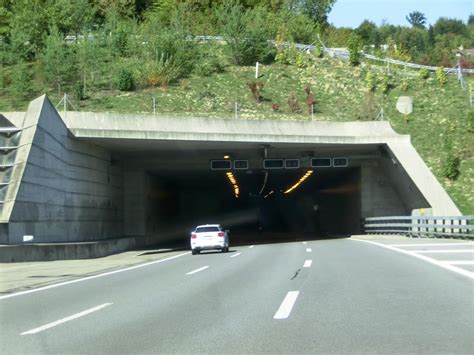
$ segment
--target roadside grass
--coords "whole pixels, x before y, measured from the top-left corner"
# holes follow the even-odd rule
[[[411,135],[412,143],[435,175],[463,213],[474,215],[474,134],[468,131],[468,118],[470,109],[467,96],[453,76],[442,87],[432,75],[429,79],[422,79],[415,73],[391,67],[393,88],[384,95],[378,86],[372,97],[368,93],[365,79],[367,71],[383,72],[385,68],[364,64],[354,68],[345,62],[330,58],[314,59],[308,57],[301,68],[292,65],[274,64],[261,66],[259,81],[264,84],[261,93],[261,103],[256,101],[247,83],[255,79],[255,67],[237,67],[226,64],[224,72],[202,77],[193,74],[163,88],[141,88],[132,92],[122,92],[114,89],[113,80],[106,70],[98,75],[99,80],[88,88],[85,101],[72,100],[74,107],[81,111],[152,114],[154,97],[157,115],[177,116],[196,116],[226,118],[283,120],[310,121],[342,121],[373,120],[383,106],[385,118],[398,133]],[[33,80],[31,97],[22,99],[14,95],[5,84],[0,87],[0,111],[26,110],[29,99],[46,92],[54,105],[61,99],[56,89],[40,87],[39,80]],[[453,154],[460,158],[460,175],[455,181],[444,178],[443,165],[448,155],[447,140],[451,141]],[[413,113],[406,117],[397,111],[395,105],[399,96],[412,96],[414,107]],[[304,91],[306,84],[310,86],[316,100],[313,117],[309,112]],[[300,110],[292,113],[287,101],[293,93],[298,99]],[[409,87],[402,91],[402,81]]]

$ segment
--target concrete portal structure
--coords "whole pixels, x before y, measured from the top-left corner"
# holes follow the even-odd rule
[[[0,244],[20,244],[31,235],[35,242],[82,242],[127,237],[150,242],[162,242],[187,237],[189,229],[193,224],[211,222],[224,224],[233,229],[250,230],[257,226],[276,232],[296,232],[322,234],[359,233],[361,218],[392,215],[407,215],[420,208],[432,209],[433,215],[460,215],[459,211],[412,146],[409,136],[397,135],[387,122],[362,122],[336,123],[160,117],[156,116],[77,112],[58,113],[45,95],[31,102],[26,113],[5,112],[0,117],[0,134],[2,158],[0,186],[1,192]],[[236,198],[224,171],[210,171],[210,160],[222,158],[229,154],[231,160],[249,160],[249,169],[233,171],[240,189],[240,197]],[[299,159],[301,166],[295,169],[266,170],[261,167],[264,158]],[[311,159],[318,157],[348,157],[348,167],[311,168]],[[309,169],[314,173],[292,193],[284,194],[285,189],[295,183]]]

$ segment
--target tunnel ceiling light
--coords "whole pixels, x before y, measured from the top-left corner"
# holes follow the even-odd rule
[[[297,182],[285,191],[284,190],[284,194],[287,194],[293,191],[294,190],[310,176],[313,174],[313,170],[308,170]]]
[[[227,154],[222,157],[225,159],[230,159],[230,155],[227,155]]]
[[[233,174],[232,172],[227,172],[226,175],[233,188],[235,197],[238,198],[239,198],[240,193],[240,189],[236,179]]]

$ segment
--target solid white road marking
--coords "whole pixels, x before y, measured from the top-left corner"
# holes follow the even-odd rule
[[[474,246],[474,243],[472,242],[469,242],[465,243],[439,243],[419,244],[390,244],[387,246],[398,247],[409,247],[428,246],[456,246],[460,245],[464,246],[465,245],[469,245]]]
[[[190,254],[190,252],[186,252],[171,257],[155,261],[145,263],[129,267],[122,269],[116,270],[82,278],[63,282],[42,287],[34,289],[19,292],[7,295],[0,296],[0,300],[18,296],[37,292],[66,285],[71,284],[102,277],[111,275],[127,271],[160,263],[174,259],[186,255]]]
[[[306,248],[306,252],[312,252],[312,249],[310,248]]]
[[[307,268],[311,267],[312,263],[312,260],[305,260],[305,262],[303,266],[303,267]]]
[[[442,263],[444,263],[452,265],[474,265],[474,260],[465,260],[461,261],[455,260],[457,261],[444,261],[443,259]]]
[[[28,335],[37,333],[56,326],[61,324],[84,316],[102,309],[113,304],[114,303],[105,303],[103,304],[89,309],[72,315],[61,319],[51,323],[49,323],[40,327],[21,333],[21,335]]]
[[[417,253],[425,253],[423,254],[432,253],[474,253],[474,249],[465,249],[463,250],[410,250],[410,252]]]
[[[287,319],[290,314],[297,298],[299,294],[299,291],[290,291],[288,293],[275,314],[273,318],[276,319]]]
[[[254,248],[254,245],[250,245],[252,246],[249,246],[249,248]]]
[[[232,257],[230,258],[236,257],[242,254],[240,252],[233,255],[229,257]]]
[[[446,264],[441,261],[433,259],[423,255],[418,254],[414,252],[396,248],[391,246],[371,241],[352,238],[348,239],[350,240],[367,243],[371,244],[404,254],[412,256],[423,260],[433,264],[449,270],[470,278],[474,280],[474,272],[470,272],[466,270],[452,265]]]
[[[200,268],[187,273],[185,274],[187,275],[191,275],[204,270],[208,268],[210,266],[205,266]]]

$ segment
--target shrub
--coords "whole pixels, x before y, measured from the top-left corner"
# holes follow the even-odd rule
[[[368,90],[371,92],[375,91],[376,87],[376,80],[375,76],[372,72],[368,71],[365,79]]]
[[[377,80],[380,84],[380,88],[383,93],[386,94],[387,94],[392,87],[393,87],[392,80],[391,76],[386,74],[382,74],[378,76]]]
[[[82,100],[85,98],[84,87],[83,83],[80,80],[75,82],[73,87],[74,97],[77,100]]]
[[[149,62],[145,65],[144,72],[144,80],[147,85],[154,86],[158,86],[167,87],[170,82],[177,80],[180,76],[181,70],[175,63],[172,58],[166,58],[163,53],[158,61],[153,61]]]
[[[133,91],[135,88],[135,82],[133,74],[130,70],[124,68],[119,71],[117,83],[118,89],[121,91]]]
[[[450,151],[446,160],[445,163],[443,170],[444,174],[445,177],[451,180],[456,180],[460,173],[460,168],[459,170],[460,162],[460,158],[456,156]]]
[[[306,103],[308,107],[308,113],[310,114],[312,113],[312,109],[314,109],[314,105],[316,104],[316,100],[314,95],[311,90],[311,88],[309,84],[306,84],[304,90],[304,91],[306,94]]]
[[[447,80],[447,77],[445,72],[443,68],[439,67],[436,71],[436,77],[439,83],[442,85],[446,84]]]
[[[360,56],[361,56],[360,52],[362,48],[362,43],[361,39],[357,34],[353,33],[349,36],[348,42],[349,54],[349,60],[352,66],[356,66],[360,64]]]
[[[407,79],[405,78],[401,80],[400,87],[402,91],[407,91],[409,87],[409,83]]]
[[[295,94],[293,93],[291,93],[290,98],[289,96],[288,103],[289,111],[293,113],[298,112],[300,112],[301,109],[300,108],[299,102]]]
[[[195,70],[194,70],[197,75],[205,77],[211,76],[213,74],[218,73],[222,73],[224,70],[224,66],[221,61],[216,57],[212,56],[207,59],[203,61],[196,65]]]
[[[263,82],[257,80],[254,80],[247,82],[247,85],[251,91],[256,101],[256,102],[260,102],[262,97],[261,96],[261,90],[262,90],[264,85]]]
[[[419,75],[422,79],[426,79],[430,77],[430,71],[427,69],[422,69],[419,71]]]

